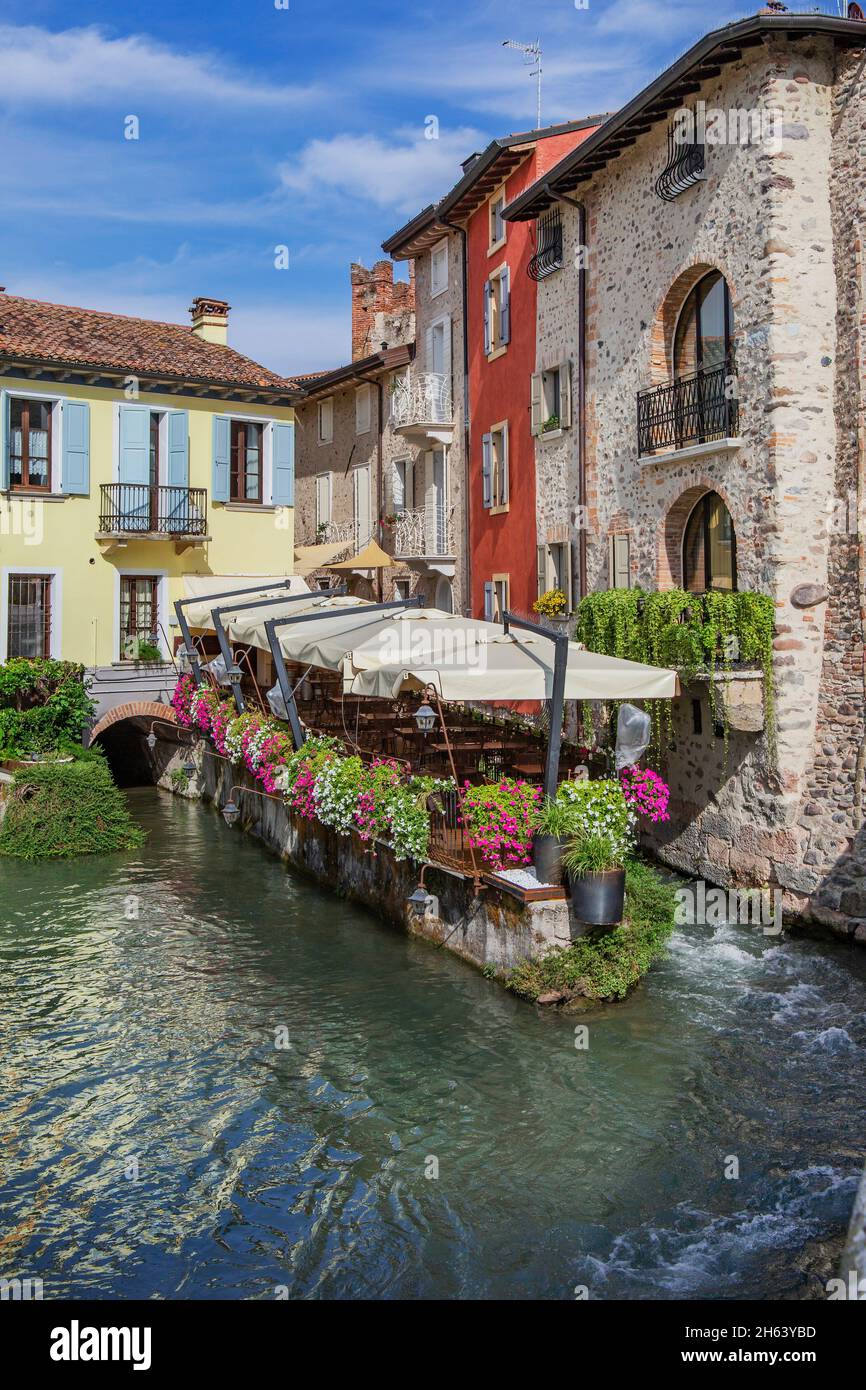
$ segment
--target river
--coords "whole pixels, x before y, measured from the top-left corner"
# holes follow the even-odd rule
[[[145,849],[129,855],[36,866],[0,860],[3,1217],[0,1274],[42,1278],[45,1298],[708,1298],[820,1298],[848,1219],[866,1146],[866,953],[812,941],[773,941],[744,926],[684,928],[634,997],[590,1020],[588,1049],[575,1047],[575,1019],[539,1013],[446,952],[402,934],[297,876],[211,811],[148,787],[128,793],[135,815],[151,832]]]

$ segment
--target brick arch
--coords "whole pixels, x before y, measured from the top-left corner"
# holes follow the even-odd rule
[[[665,590],[682,587],[683,578],[682,551],[685,529],[692,512],[700,499],[712,491],[721,498],[730,513],[736,535],[738,531],[735,510],[725,489],[715,480],[703,478],[683,492],[668,510],[659,534],[657,564],[657,585],[660,590]]]
[[[651,354],[650,371],[652,385],[670,380],[674,373],[673,350],[674,336],[680,313],[689,294],[696,284],[711,272],[716,271],[725,277],[732,302],[735,298],[734,289],[726,268],[697,259],[681,271],[671,284],[659,305],[651,328],[650,347]]]
[[[114,724],[130,718],[139,717],[164,720],[173,724],[177,723],[175,713],[172,707],[162,703],[150,701],[137,701],[117,706],[102,717],[92,729],[88,742],[88,746],[92,745],[99,735]]]

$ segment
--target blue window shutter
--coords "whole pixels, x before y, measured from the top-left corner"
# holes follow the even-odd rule
[[[492,506],[492,435],[488,433],[483,436],[482,443],[482,475],[483,505],[486,509]]]
[[[501,483],[502,495],[500,500],[503,505],[507,505],[509,501],[509,471],[510,467],[509,456],[509,431],[507,423],[502,433],[503,449],[503,454],[501,466],[502,474],[502,479]]]
[[[220,502],[228,502],[230,494],[230,423],[229,417],[215,416],[213,420],[212,447],[213,451],[212,465],[212,500]]]
[[[166,482],[168,486],[185,489],[189,487],[188,411],[168,411],[167,420],[167,469]]]
[[[62,404],[62,491],[67,494],[88,495],[90,490],[90,408],[87,402],[65,400]]]
[[[0,490],[7,491],[10,485],[10,449],[11,443],[10,420],[10,397],[6,391],[0,391]]]
[[[123,483],[149,485],[150,480],[150,411],[146,407],[134,406],[121,406],[119,411],[120,425],[119,481]]]
[[[503,270],[501,278],[501,317],[500,336],[503,344],[510,342],[510,268],[506,266]]]
[[[272,480],[271,501],[273,505],[289,507],[294,506],[294,425],[289,423],[274,423],[272,430]]]
[[[494,621],[495,607],[495,588],[493,582],[486,582],[484,586],[484,616],[485,620],[490,622]]]
[[[486,355],[490,354],[492,345],[491,340],[490,305],[491,282],[488,280],[484,285],[484,297],[483,301],[484,315],[484,350]]]

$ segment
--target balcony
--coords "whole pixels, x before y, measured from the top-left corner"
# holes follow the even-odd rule
[[[440,506],[400,512],[393,526],[393,556],[415,568],[432,570],[447,576],[453,576],[456,567],[455,544],[453,529],[453,509],[447,510]]]
[[[207,489],[178,487],[153,487],[143,484],[113,483],[101,485],[101,506],[97,536],[104,553],[123,547],[132,539],[143,540],[173,541],[178,553],[207,541]]]
[[[370,524],[362,525],[356,520],[350,519],[342,522],[330,522],[320,524],[317,529],[314,544],[343,544],[347,552],[357,553],[367,545],[373,535]]]
[[[452,441],[453,414],[450,377],[440,373],[418,373],[397,381],[391,399],[391,426],[396,433],[446,444]]]
[[[737,381],[733,359],[728,359],[714,365],[639,392],[637,399],[638,431],[638,451],[640,458],[691,449],[710,452],[714,444],[726,450],[736,446],[739,427]]]
[[[563,231],[559,208],[555,207],[538,219],[536,227],[536,252],[530,260],[527,269],[528,274],[534,281],[540,281],[563,266],[564,261],[563,244]]]

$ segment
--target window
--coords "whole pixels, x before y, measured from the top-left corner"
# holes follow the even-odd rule
[[[531,432],[540,436],[570,427],[571,423],[571,364],[567,362],[533,375],[531,381]]]
[[[371,387],[366,383],[356,389],[355,399],[356,433],[361,434],[371,430]]]
[[[431,297],[435,297],[447,288],[449,271],[448,262],[448,239],[444,239],[431,250],[431,286],[430,291]]]
[[[159,486],[160,470],[160,415],[153,411],[150,416],[149,439],[149,483],[152,488]]]
[[[332,508],[332,477],[330,473],[323,473],[316,476],[316,523],[317,531],[321,531],[330,525]]]
[[[503,266],[488,279],[484,288],[484,318],[485,352],[489,357],[503,349],[510,340],[510,275],[508,266]]]
[[[394,600],[405,600],[411,598],[411,579],[406,578],[402,579],[396,579],[394,582]]]
[[[572,608],[572,548],[570,542],[556,542],[538,546],[538,563],[537,578],[539,595],[554,589],[561,590],[566,596],[569,612]]]
[[[508,426],[507,422],[502,422],[482,437],[482,468],[483,506],[495,510],[502,510],[507,508],[509,500],[509,471]]]
[[[137,655],[139,642],[158,643],[158,594],[159,578],[155,576],[142,576],[120,575],[120,660],[134,659]]]
[[[736,574],[736,538],[730,513],[718,494],[711,492],[700,499],[693,510],[686,526],[683,544],[683,562],[684,588],[691,592],[705,592],[711,590],[733,591],[737,589]]]
[[[609,588],[614,589],[631,588],[630,559],[630,537],[628,533],[617,533],[611,535],[609,539]]]
[[[52,653],[52,575],[9,575],[8,603],[7,658],[19,657],[34,658],[50,657]]]
[[[263,425],[253,422],[236,420],[231,422],[231,464],[230,497],[232,501],[248,503],[260,503],[263,499]]]
[[[392,374],[389,390],[389,419],[394,420],[397,406],[405,397],[408,387],[408,368]]]
[[[393,493],[393,509],[395,514],[412,511],[415,503],[414,493],[415,489],[414,470],[414,462],[410,459],[396,460],[394,466]]]
[[[49,490],[51,478],[51,456],[52,410],[50,402],[12,397],[10,404],[10,486],[43,490]]]
[[[505,204],[505,198],[504,189],[492,197],[489,202],[489,250],[495,250],[505,242],[506,234],[506,225],[502,215]]]
[[[674,345],[674,372],[677,377],[697,371],[720,366],[730,357],[733,328],[733,312],[727,284],[721,274],[715,271],[708,274],[695,285],[685,300],[678,320]]]
[[[491,582],[485,583],[485,620],[496,622],[501,621],[505,612],[509,610],[509,597],[510,581],[508,575],[493,575]]]
[[[318,406],[318,442],[322,444],[331,442],[333,438],[333,398],[329,398],[320,402]]]

